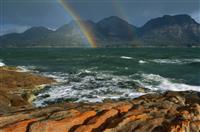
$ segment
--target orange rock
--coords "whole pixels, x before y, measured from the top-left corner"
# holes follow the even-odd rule
[[[0,117],[0,128],[1,128],[10,124],[12,124],[26,120],[29,120],[35,118],[44,118],[49,116],[47,115],[51,115],[53,112],[63,110],[59,107],[47,107],[49,108],[37,109],[36,109],[32,111],[17,113],[13,115],[8,116],[4,116]]]
[[[135,132],[158,131],[185,132],[190,131],[195,132],[200,130],[200,112],[199,97],[197,93],[190,94],[190,92],[170,92],[167,94],[161,94],[154,97],[153,95],[149,95],[141,97],[129,102],[127,101],[108,101],[104,103],[96,103],[88,104],[84,103],[68,104],[68,103],[49,106],[45,108],[37,108],[26,110],[26,109],[16,112],[10,113],[7,115],[0,115],[0,132],[23,132],[27,131],[40,132],[56,132],[69,131],[84,132],[97,131],[116,132],[121,131],[126,132],[133,131]],[[6,103],[10,101],[1,96],[2,101],[4,101],[2,105],[6,106]]]
[[[93,106],[94,108],[101,111],[106,110],[112,109],[121,105],[124,105],[124,102],[104,102],[106,103],[102,103],[98,105],[98,104],[95,106]]]
[[[61,111],[54,113],[48,117],[50,118],[48,119],[59,120],[66,118],[70,118],[71,116],[71,118],[76,116],[80,114],[81,114],[78,110],[72,109],[70,110],[65,111],[67,110],[63,111]]]
[[[26,132],[27,130],[27,126],[32,122],[37,121],[37,119],[30,119],[32,120],[28,120],[20,122],[19,122],[15,124],[8,126],[5,128],[0,129],[1,132]]]
[[[94,121],[90,122],[91,123],[87,125],[83,125],[79,127],[74,131],[78,132],[90,132],[94,129],[98,128],[99,127],[104,123],[106,122],[106,120],[118,114],[118,111],[114,109],[110,109],[112,110],[107,111],[103,114],[96,118],[95,119]]]
[[[189,127],[190,121],[186,120],[182,120],[184,121],[178,122],[178,124],[172,125],[169,130],[172,132],[186,132],[190,131],[190,125]]]
[[[132,104],[128,103],[129,104],[123,104],[116,107],[114,108],[118,110],[119,110],[120,113],[127,112],[132,108]]]
[[[195,121],[190,123],[190,127],[191,131],[195,131],[194,132],[196,131],[200,131],[200,121]]]
[[[133,115],[129,117],[126,118],[121,122],[114,128],[107,129],[103,132],[116,132],[120,130],[122,130],[120,129],[128,123],[136,120],[145,120],[149,118],[150,117],[146,114],[142,114],[140,115]]]
[[[17,68],[5,67],[0,67],[0,114],[3,113],[3,114],[6,113],[21,110],[22,106],[23,108],[27,107],[32,108],[31,104],[28,101],[28,95],[34,90],[36,86],[44,84],[50,84],[55,82],[53,79],[36,75],[30,73],[24,72],[19,72],[18,73]],[[6,101],[6,106],[5,104]]]
[[[125,114],[125,117],[128,117],[133,115],[137,115],[145,113],[145,109],[144,106],[140,106],[137,108],[135,108],[131,110]]]
[[[151,132],[157,128],[161,126],[162,126],[163,121],[164,121],[164,118],[163,117],[157,118],[152,118],[151,116],[151,119],[149,119],[142,123],[137,126],[134,131],[137,132]],[[162,127],[162,131],[164,128]]]
[[[17,70],[10,70],[7,68],[0,67],[0,75],[1,73],[0,80],[0,84],[3,91],[14,90],[16,91],[20,89],[21,88],[31,89],[35,86],[43,84],[48,84],[54,82],[56,82],[52,79],[40,76],[25,72],[17,72]]]
[[[85,120],[91,117],[96,115],[96,112],[94,111],[88,111],[86,112],[85,112],[76,117],[68,118],[62,119],[64,120],[54,121],[50,120],[44,121],[33,123],[30,127],[30,132],[57,132],[68,131],[74,126],[82,124]]]
[[[6,125],[12,124],[17,122],[21,122],[21,121],[29,119],[28,115],[20,114],[16,114],[18,115],[8,116],[0,117],[0,128],[4,127]]]

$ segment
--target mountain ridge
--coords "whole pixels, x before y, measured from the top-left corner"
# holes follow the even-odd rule
[[[111,16],[103,19],[96,23],[92,21],[88,20],[79,22],[90,30],[98,43],[98,47],[152,47],[150,46],[159,47],[185,47],[200,46],[200,24],[195,21],[191,16],[184,14],[170,16],[172,15],[165,15],[161,17],[155,18],[150,20],[141,27],[137,27],[120,18],[116,16]],[[44,27],[33,27],[29,29],[22,33],[13,33],[0,36],[0,46],[5,48],[10,47],[60,47],[88,47],[87,43],[84,36],[76,22],[73,21],[60,27],[54,31]]]

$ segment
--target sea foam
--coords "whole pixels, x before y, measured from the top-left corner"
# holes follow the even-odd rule
[[[186,90],[200,91],[200,86],[194,86],[182,83],[177,83],[177,81],[154,74],[137,73],[130,76],[125,76],[113,75],[112,73],[106,72],[94,71],[86,69],[87,70],[80,70],[79,72],[72,74],[62,73],[57,72],[43,73],[43,75],[56,79],[60,83],[50,86],[42,91],[37,95],[37,99],[33,103],[37,106],[44,106],[50,103],[55,103],[61,101],[67,100],[71,100],[74,102],[101,102],[106,99],[130,99],[138,97],[148,93],[157,92],[162,92],[170,90],[171,91],[188,91]],[[139,87],[144,88],[144,91],[137,91]]]
[[[104,73],[99,72],[95,72],[88,70],[83,70],[78,73],[72,75],[70,74],[65,74],[54,73],[53,77],[63,81],[64,82],[55,85],[49,86],[51,87],[47,89],[37,95],[37,99],[33,103],[37,106],[44,106],[50,103],[56,102],[61,100],[72,100],[76,102],[101,102],[105,99],[112,99],[131,98],[135,98],[145,94],[147,93],[137,92],[135,88],[134,90],[132,83],[133,84],[132,80],[128,77],[124,76],[120,76]],[[44,96],[49,95],[46,97]]]
[[[18,70],[16,71],[21,72],[32,72],[37,73],[39,71],[35,70],[38,68],[35,66],[17,66],[17,68]]]

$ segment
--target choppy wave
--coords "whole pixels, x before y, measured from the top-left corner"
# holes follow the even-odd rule
[[[56,79],[59,83],[55,85],[50,86],[42,91],[37,95],[37,99],[33,102],[37,106],[44,106],[50,103],[54,103],[62,101],[86,102],[101,102],[106,99],[120,99],[135,98],[143,95],[150,92],[161,92],[170,90],[171,91],[188,91],[186,90],[200,91],[200,86],[193,86],[182,83],[177,83],[174,79],[165,78],[159,75],[151,74],[145,74],[143,73],[139,74],[135,74],[131,76],[121,76],[113,75],[109,73],[100,72],[96,72],[88,70],[83,70],[75,74],[61,73],[57,72],[49,73],[43,73],[43,75]],[[145,89],[139,92],[138,88],[142,88]]]
[[[0,67],[5,66],[5,63],[2,62],[4,61],[0,59]]]
[[[151,74],[141,74],[140,76],[141,78],[137,80],[134,80],[137,82],[142,86],[146,88],[150,89],[154,91],[183,91],[193,90],[194,91],[200,91],[200,86],[196,86],[188,85],[183,83],[179,83],[175,82],[175,80],[167,78],[165,78],[159,75]]]
[[[50,75],[48,76],[56,78],[62,83],[56,84],[58,85],[53,85],[48,88],[40,93],[37,97],[39,97],[33,103],[37,106],[41,106],[46,105],[49,103],[66,100],[72,100],[76,102],[101,102],[105,99],[118,99],[133,98],[146,94],[145,92],[138,92],[135,87],[135,83],[129,77],[123,76],[117,76],[109,74],[107,74],[99,72],[92,72],[88,70],[84,70],[80,72],[79,73],[70,75],[71,74],[64,74],[54,73],[54,76]]]
[[[153,62],[163,64],[185,64],[196,63],[200,63],[200,59],[198,58],[195,58],[191,59],[156,59],[150,60]]]

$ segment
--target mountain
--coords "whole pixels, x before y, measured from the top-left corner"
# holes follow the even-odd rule
[[[114,16],[110,16],[112,17],[106,18],[98,22],[97,25],[99,29],[99,30],[104,36],[109,38],[111,39],[115,38],[121,40],[131,40],[135,38],[136,36],[136,27],[130,24],[124,20],[121,19],[121,18]]]
[[[139,32],[140,40],[142,40],[145,45],[164,46],[187,46],[191,45],[192,46],[199,45],[200,43],[200,24],[199,24],[193,19],[188,15],[177,15],[173,16],[165,15],[165,16],[150,20],[144,26],[140,28]]]
[[[44,27],[34,27],[32,28],[31,28],[20,34],[21,33],[14,33],[6,35],[0,37],[0,47],[32,47],[40,45],[47,42],[48,36],[52,33],[54,32]]]
[[[86,21],[79,21],[78,23],[85,27],[89,30],[88,35],[92,34],[99,47],[133,47],[137,46],[141,47],[152,46],[161,47],[159,46],[166,47],[170,46],[177,47],[200,46],[200,24],[198,23],[188,15],[182,14],[184,15],[176,15],[174,16],[166,15],[162,17],[156,18],[149,21],[141,27],[137,27],[118,17],[114,16],[109,17],[103,19],[96,23],[88,20]],[[77,22],[72,21],[67,24],[62,26],[54,31],[48,29],[44,27],[33,27],[22,33],[14,33],[0,36],[0,47],[86,47],[88,46],[86,38],[84,36],[83,29],[80,29]]]

